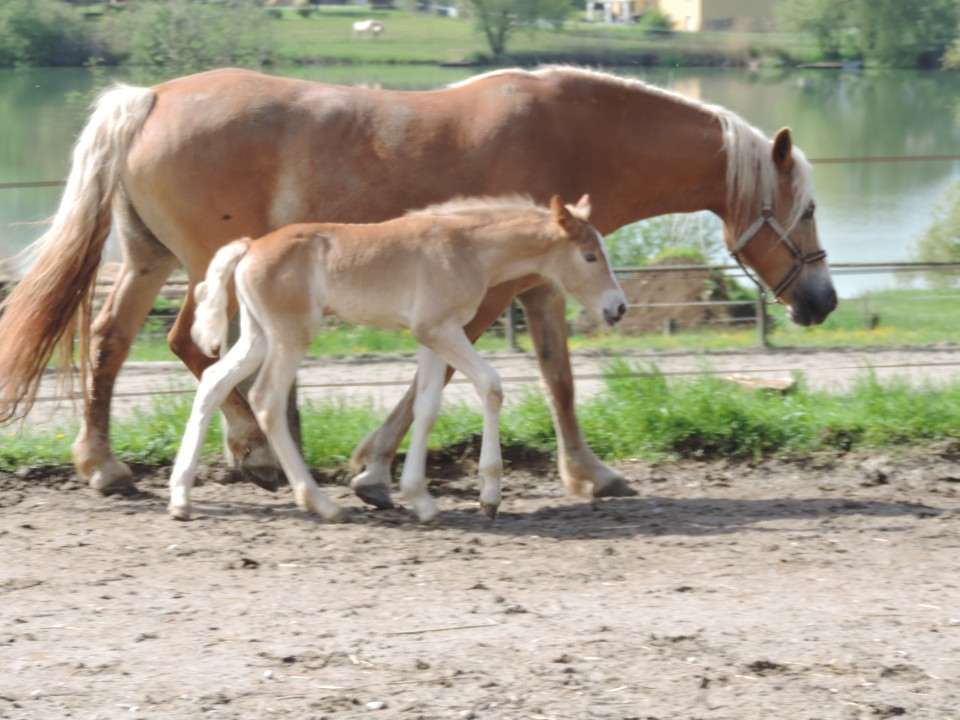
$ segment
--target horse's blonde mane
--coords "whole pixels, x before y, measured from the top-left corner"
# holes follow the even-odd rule
[[[772,158],[772,142],[764,133],[727,108],[693,99],[676,92],[655,86],[636,79],[622,77],[592,69],[561,65],[546,65],[534,70],[502,69],[476,75],[449,87],[462,87],[494,77],[514,75],[542,77],[559,76],[587,79],[637,90],[694,108],[713,115],[721,126],[724,148],[727,160],[726,179],[729,203],[740,213],[747,215],[759,214],[757,194],[774,201],[777,196],[777,174]],[[813,197],[813,188],[811,167],[803,152],[794,145],[793,191],[795,200],[786,224],[788,232],[808,207]]]
[[[502,212],[540,210],[545,214],[549,213],[548,209],[536,204],[530,197],[521,195],[507,195],[505,196],[483,197],[456,197],[450,200],[406,213],[407,216],[445,215],[470,213],[475,212]]]

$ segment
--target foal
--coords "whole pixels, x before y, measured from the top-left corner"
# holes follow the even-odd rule
[[[190,518],[189,492],[193,484],[201,443],[212,415],[235,386],[263,364],[249,394],[249,402],[292,487],[297,504],[333,521],[342,510],[316,486],[290,434],[286,412],[288,393],[309,344],[327,312],[351,322],[385,328],[408,328],[419,345],[414,429],[399,485],[422,522],[432,520],[439,512],[427,489],[425,474],[427,439],[439,411],[447,364],[463,373],[475,387],[483,403],[483,433],[479,466],[482,510],[493,519],[500,504],[502,467],[498,425],[502,396],[501,378],[472,345],[463,330],[491,286],[532,274],[551,280],[612,326],[626,311],[625,297],[609,266],[602,237],[588,222],[590,207],[587,195],[575,206],[567,206],[555,195],[548,210],[519,197],[456,200],[379,224],[299,224],[287,226],[254,241],[246,238],[230,243],[217,252],[195,294],[199,304],[191,334],[201,349],[213,358],[226,333],[229,278],[234,276],[240,307],[240,336],[236,344],[203,374],[171,477],[170,515],[179,520]]]

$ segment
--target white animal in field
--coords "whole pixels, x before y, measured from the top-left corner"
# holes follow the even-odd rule
[[[382,22],[371,19],[355,22],[352,27],[353,31],[352,34],[354,38],[370,37],[377,38],[384,32],[384,26]]]

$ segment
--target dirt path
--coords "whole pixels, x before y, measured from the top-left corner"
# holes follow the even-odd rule
[[[180,524],[165,517],[167,469],[137,468],[138,495],[101,498],[67,472],[0,477],[0,719],[121,718],[264,720],[270,718],[572,719],[595,718],[778,720],[909,718],[960,720],[960,447],[935,447],[908,457],[801,458],[793,462],[621,464],[640,496],[587,503],[564,493],[548,460],[511,462],[501,516],[493,523],[478,512],[472,462],[431,464],[442,515],[437,526],[421,526],[407,510],[368,511],[342,485],[323,486],[349,510],[346,524],[325,525],[295,508],[287,488],[273,495],[252,486],[207,484],[194,491],[196,520]]]
[[[181,524],[165,518],[165,473],[139,472],[140,495],[101,499],[69,476],[0,479],[0,596],[1,718],[376,718],[757,718],[960,718],[960,531],[956,458],[948,450],[909,460],[858,458],[826,463],[622,465],[642,495],[629,499],[587,503],[564,495],[549,465],[515,466],[508,478],[503,514],[493,523],[477,512],[470,468],[443,467],[447,481],[435,487],[443,512],[438,526],[421,527],[406,510],[367,511],[341,486],[326,489],[350,508],[348,524],[325,525],[295,509],[287,490],[273,496],[249,485],[207,485],[196,490],[197,520]]]

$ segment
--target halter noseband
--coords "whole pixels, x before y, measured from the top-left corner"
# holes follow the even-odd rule
[[[776,301],[800,274],[805,265],[818,261],[826,257],[826,253],[823,249],[810,253],[802,253],[773,215],[771,202],[767,200],[763,202],[760,216],[743,233],[731,249],[730,253],[747,276],[763,291],[766,287],[744,264],[740,256],[746,246],[755,236],[764,225],[768,225],[784,244],[794,257],[794,263],[785,278],[775,287],[770,289]]]

